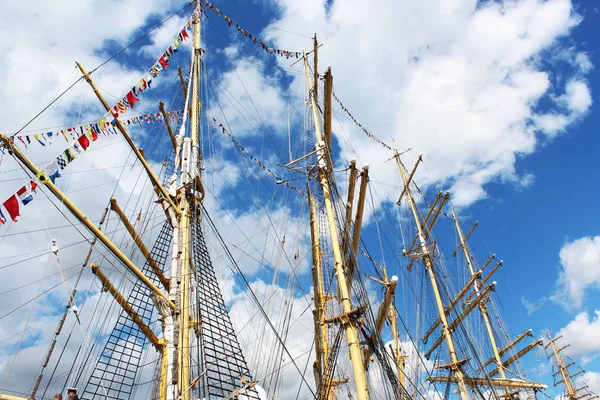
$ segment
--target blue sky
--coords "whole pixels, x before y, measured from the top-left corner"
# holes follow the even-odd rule
[[[560,0],[508,2],[502,11],[491,3],[460,0],[443,4],[434,0],[418,6],[405,2],[377,4],[326,2],[327,16],[322,1],[311,0],[302,7],[289,0],[264,2],[229,1],[221,7],[237,24],[276,47],[296,51],[311,47],[310,36],[316,31],[322,43],[320,67],[332,65],[335,91],[357,120],[388,143],[393,136],[401,149],[412,148],[404,160],[410,170],[417,154],[424,154],[424,164],[416,178],[431,199],[438,190],[451,190],[465,233],[476,219],[480,224],[469,241],[480,265],[493,253],[506,262],[495,276],[502,314],[512,337],[531,327],[537,339],[546,327],[556,334],[584,311],[592,318],[599,302],[600,248],[591,248],[585,260],[574,254],[569,268],[588,265],[581,304],[560,295],[561,249],[576,240],[599,235],[597,176],[600,169],[595,92],[599,79],[598,70],[583,65],[578,55],[583,54],[594,67],[599,63],[594,40],[600,15],[593,2]],[[204,28],[209,77],[206,114],[224,121],[249,151],[272,167],[287,161],[287,102],[291,102],[291,131],[303,134],[304,93],[301,67],[289,72],[289,62],[266,54],[211,12]],[[41,71],[29,66],[20,72],[9,66],[5,72],[7,96],[0,131],[14,132],[79,75],[71,67],[75,58],[91,68],[178,8],[169,3],[170,11],[163,12],[158,2],[142,14],[148,18],[143,25],[133,20],[136,11],[120,5],[131,17],[111,31],[105,26],[93,33],[97,39],[112,34],[111,41],[88,43],[85,37],[74,39],[60,29],[57,45],[65,56],[44,55],[41,44],[26,43],[15,57],[17,66],[41,57],[50,65]],[[291,236],[306,213],[305,203],[261,172],[217,131],[205,122],[205,152],[210,158],[208,170],[211,191],[221,194],[221,206],[214,204],[212,211],[227,220],[222,227],[235,239],[235,226],[258,227],[263,203],[282,221],[291,213],[287,234]],[[369,165],[378,216],[395,217],[394,203],[400,192],[397,173],[392,163],[383,163],[391,154],[362,134],[334,103],[336,169],[344,168],[352,156]],[[121,95],[158,56],[177,31],[182,18],[166,25],[98,72],[97,78],[110,94]],[[89,121],[102,115],[87,86],[79,84],[73,97],[67,97],[33,126],[39,128],[68,124],[74,115]],[[385,261],[392,273],[401,274],[390,251],[379,252],[375,219],[371,214],[364,229],[367,246],[377,262]],[[577,325],[588,334],[576,344],[581,356],[593,357],[600,349],[593,335],[600,334],[600,327]],[[442,221],[438,240],[450,260],[455,241],[447,220]],[[167,70],[157,90],[175,98],[178,82],[173,70]],[[268,281],[268,274],[240,251],[236,255],[252,277]],[[591,94],[591,105],[583,98],[568,97],[567,84],[572,81],[586,86]],[[239,113],[216,84],[228,84],[232,95],[252,112]],[[166,137],[156,143],[152,133],[137,138],[145,149],[168,145]],[[148,92],[140,109],[154,113],[155,92]],[[312,140],[307,136],[292,149],[295,157],[302,156]],[[585,366],[599,385],[600,361],[596,359]],[[560,116],[551,127],[539,121],[543,115]],[[269,247],[270,257],[261,256],[263,264],[274,265],[276,251]],[[29,102],[9,104],[18,89]],[[33,97],[35,85],[49,85],[41,98]],[[10,83],[16,79],[29,79],[26,91]],[[173,64],[187,65],[188,52],[181,52]],[[230,301],[241,301],[239,287],[233,289]],[[277,242],[273,239],[251,243],[255,248]],[[4,55],[17,50],[9,43],[3,43]],[[147,155],[158,165],[163,160],[150,150]],[[296,180],[298,176],[277,168],[279,174]],[[533,355],[524,365],[539,368]],[[282,199],[269,203],[274,188]],[[16,22],[26,15],[11,9]],[[525,304],[535,304],[537,309],[529,314]],[[170,101],[172,107],[181,107],[181,99]],[[307,242],[300,233],[295,246]],[[260,119],[248,119],[257,108]],[[31,27],[34,37],[45,32]],[[385,236],[398,233],[383,227]],[[300,282],[306,285],[309,277],[305,272]],[[110,162],[95,160],[96,168]],[[2,195],[11,191],[3,182]],[[243,62],[242,56],[252,59],[254,64]],[[48,158],[34,150],[40,161]],[[286,249],[289,258],[297,249]],[[301,178],[293,184],[304,188]],[[77,12],[101,12],[94,8]],[[300,247],[303,259],[309,254]],[[3,162],[2,168],[15,168]],[[550,384],[548,373],[542,379]]]

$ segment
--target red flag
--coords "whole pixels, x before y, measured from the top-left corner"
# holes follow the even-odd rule
[[[97,132],[96,132],[94,128],[93,128],[88,131],[88,133],[89,135],[92,140],[92,141],[96,141],[98,138]]]
[[[9,198],[3,203],[4,206],[8,212],[11,218],[14,222],[17,222],[17,217],[20,216],[19,211],[19,202],[16,195],[14,195]]]
[[[160,57],[159,62],[162,67],[169,67],[169,64],[165,61],[164,56],[165,56],[164,54]]]
[[[34,192],[35,193],[36,193],[36,189],[38,185],[37,184],[35,181],[31,180],[30,183],[30,190]]]
[[[79,144],[81,145],[84,150],[86,150],[89,146],[89,140],[86,135],[82,135],[77,139]]]
[[[137,99],[133,94],[131,90],[126,96],[129,103],[131,107],[133,107],[135,103],[139,101],[139,99]],[[162,60],[162,57],[161,58]]]
[[[185,28],[179,33],[181,33],[183,40],[184,41],[188,39],[189,37],[185,29]]]
[[[233,22],[232,19],[229,19],[228,21],[228,25],[231,26]]]

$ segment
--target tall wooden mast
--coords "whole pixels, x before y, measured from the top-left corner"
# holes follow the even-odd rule
[[[307,53],[304,57],[305,74],[310,92],[310,100],[315,128],[317,153],[319,158],[318,165],[318,176],[323,195],[324,206],[327,217],[337,281],[338,293],[343,312],[338,318],[343,327],[348,345],[358,400],[369,400],[369,394],[357,326],[355,315],[359,310],[353,308],[351,300],[351,289],[346,278],[346,262],[342,253],[335,217],[335,213],[331,196],[330,175],[332,168],[331,157],[322,132],[321,122],[315,94],[318,82],[314,80],[309,67]],[[315,38],[314,54],[317,61],[318,44]],[[315,67],[315,77],[318,75]]]
[[[501,379],[507,379],[504,366],[500,357],[499,351],[494,334],[486,305],[486,300],[482,300],[479,304],[480,313],[484,322],[496,364],[497,364]],[[476,272],[473,266],[473,260],[466,244],[465,237],[463,234],[458,218],[453,207],[452,208],[452,213],[460,243],[471,277],[475,277]],[[477,279],[472,279],[474,292],[478,295],[481,293],[480,284]],[[506,394],[510,393],[509,392],[508,388],[504,387]],[[475,226],[475,224],[469,232],[470,233]]]
[[[433,269],[434,265],[426,239],[426,234],[423,230],[423,222],[420,218],[410,188],[410,182],[403,164],[400,159],[400,154],[395,149],[395,157],[403,181],[404,187],[402,193],[406,195],[410,207],[417,227],[421,256],[430,279],[440,320],[442,325],[442,335],[447,345],[451,363],[447,366],[452,372],[458,385],[458,390],[462,400],[468,400],[468,393],[461,367],[462,361],[459,360],[451,333],[450,326],[446,314],[446,310],[443,303],[435,274]]]
[[[552,351],[548,356],[548,358],[555,357],[555,363],[558,370],[552,375],[555,379],[554,387],[555,387],[562,383],[565,387],[564,397],[570,400],[589,400],[598,399],[600,396],[590,391],[587,386],[577,388],[572,378],[586,372],[582,369],[572,374],[568,369],[573,366],[575,362],[566,363],[561,353],[564,349],[569,348],[568,344],[559,348],[556,342],[563,336],[559,336],[553,339],[549,330],[545,330],[549,341],[545,346],[545,348],[551,347]],[[557,381],[556,378],[560,374],[561,379]]]

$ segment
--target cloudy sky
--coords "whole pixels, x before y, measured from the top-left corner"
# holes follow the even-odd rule
[[[593,389],[600,392],[600,293],[600,222],[596,184],[600,163],[596,126],[597,51],[593,37],[600,18],[600,8],[592,1],[561,0],[481,1],[472,0],[380,1],[277,0],[246,2],[233,0],[218,6],[240,26],[275,48],[294,51],[310,48],[315,31],[322,45],[319,55],[320,71],[332,66],[335,94],[358,121],[383,142],[408,151],[403,159],[410,168],[421,153],[425,159],[414,178],[430,199],[439,191],[449,190],[465,231],[476,221],[480,221],[470,243],[480,265],[494,252],[505,264],[496,275],[498,307],[512,337],[530,328],[540,338],[547,329],[566,338],[571,356],[588,371],[583,377]],[[273,266],[298,279],[304,291],[310,288],[305,200],[263,172],[212,124],[212,116],[225,123],[250,152],[273,169],[311,150],[311,132],[304,101],[307,97],[301,65],[266,53],[211,11],[202,28],[206,47],[204,92],[207,206],[241,266],[265,298],[291,289],[271,278]],[[0,65],[0,132],[14,134],[80,76],[73,63],[77,59],[90,71],[186,5],[168,0],[89,3],[64,0],[47,4],[0,2],[0,49],[5,58]],[[0,226],[0,311],[1,316],[56,284],[53,301],[7,315],[0,320],[0,387],[4,387],[7,368],[19,371],[6,385],[14,391],[37,371],[18,366],[44,351],[55,323],[51,316],[61,311],[59,304],[74,282],[62,278],[73,273],[87,247],[73,244],[57,262],[49,252],[53,236],[63,244],[77,243],[89,235],[61,227],[70,223],[43,192],[22,213],[19,222]],[[151,207],[150,187],[119,136],[105,137],[68,167],[60,184],[96,223],[112,193],[123,203],[132,219],[143,211],[147,241],[156,236],[161,214]],[[376,222],[382,217],[397,218],[395,203],[402,188],[389,151],[359,130],[344,111],[334,103],[335,169],[343,170],[352,158],[370,166],[371,186],[365,232],[370,253],[394,274],[406,277],[406,261],[396,257],[407,241],[400,230]],[[172,41],[191,11],[182,10],[92,75],[111,104],[126,94]],[[80,82],[24,130],[25,135],[96,121],[104,113],[86,82]],[[140,113],[154,113],[161,98],[171,110],[182,108],[175,68],[167,69],[137,107]],[[226,298],[243,322],[247,298],[225,267],[224,253],[210,237]],[[157,171],[161,169],[168,140],[163,128],[131,131]],[[26,176],[9,155],[0,155],[0,200],[4,200],[22,186]],[[551,373],[542,351],[525,360],[529,378],[552,385]],[[59,141],[47,146],[28,145],[27,154],[40,164],[50,162],[65,146]],[[22,337],[26,356],[11,365],[20,337],[14,326],[24,327],[28,318],[38,319],[37,327]],[[311,323],[302,312],[311,300],[303,291],[293,293],[301,304],[296,329]],[[303,190],[302,176],[278,168],[276,172]],[[98,294],[88,270],[83,277],[91,302]],[[189,65],[189,52],[183,48],[173,59],[172,65]],[[437,238],[449,247],[448,260],[455,244],[455,237]],[[389,248],[379,247],[379,236],[392,237]],[[25,255],[36,256],[29,264],[17,263]],[[306,349],[306,343],[297,343],[295,349]],[[117,279],[120,269],[110,269]],[[32,273],[23,274],[25,264]]]

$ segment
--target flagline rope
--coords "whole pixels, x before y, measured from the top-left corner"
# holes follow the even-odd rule
[[[361,129],[367,136],[381,145],[385,148],[391,151],[393,150],[391,146],[388,145],[381,140],[377,138],[374,134],[370,132],[359,123],[356,119],[341,102],[333,90],[332,94],[334,98],[343,111],[346,113],[355,124],[357,126],[361,128]]]
[[[277,175],[261,161],[250,153],[233,135],[232,133],[225,129],[222,123],[218,122],[218,120],[213,116],[213,121],[218,127],[224,135],[228,135],[234,144],[238,147],[240,151],[246,155],[258,165],[264,171],[268,173],[276,179],[276,183],[284,185],[292,190],[296,191],[300,196],[306,197],[306,194],[294,186],[289,184],[289,182],[283,179]]]

